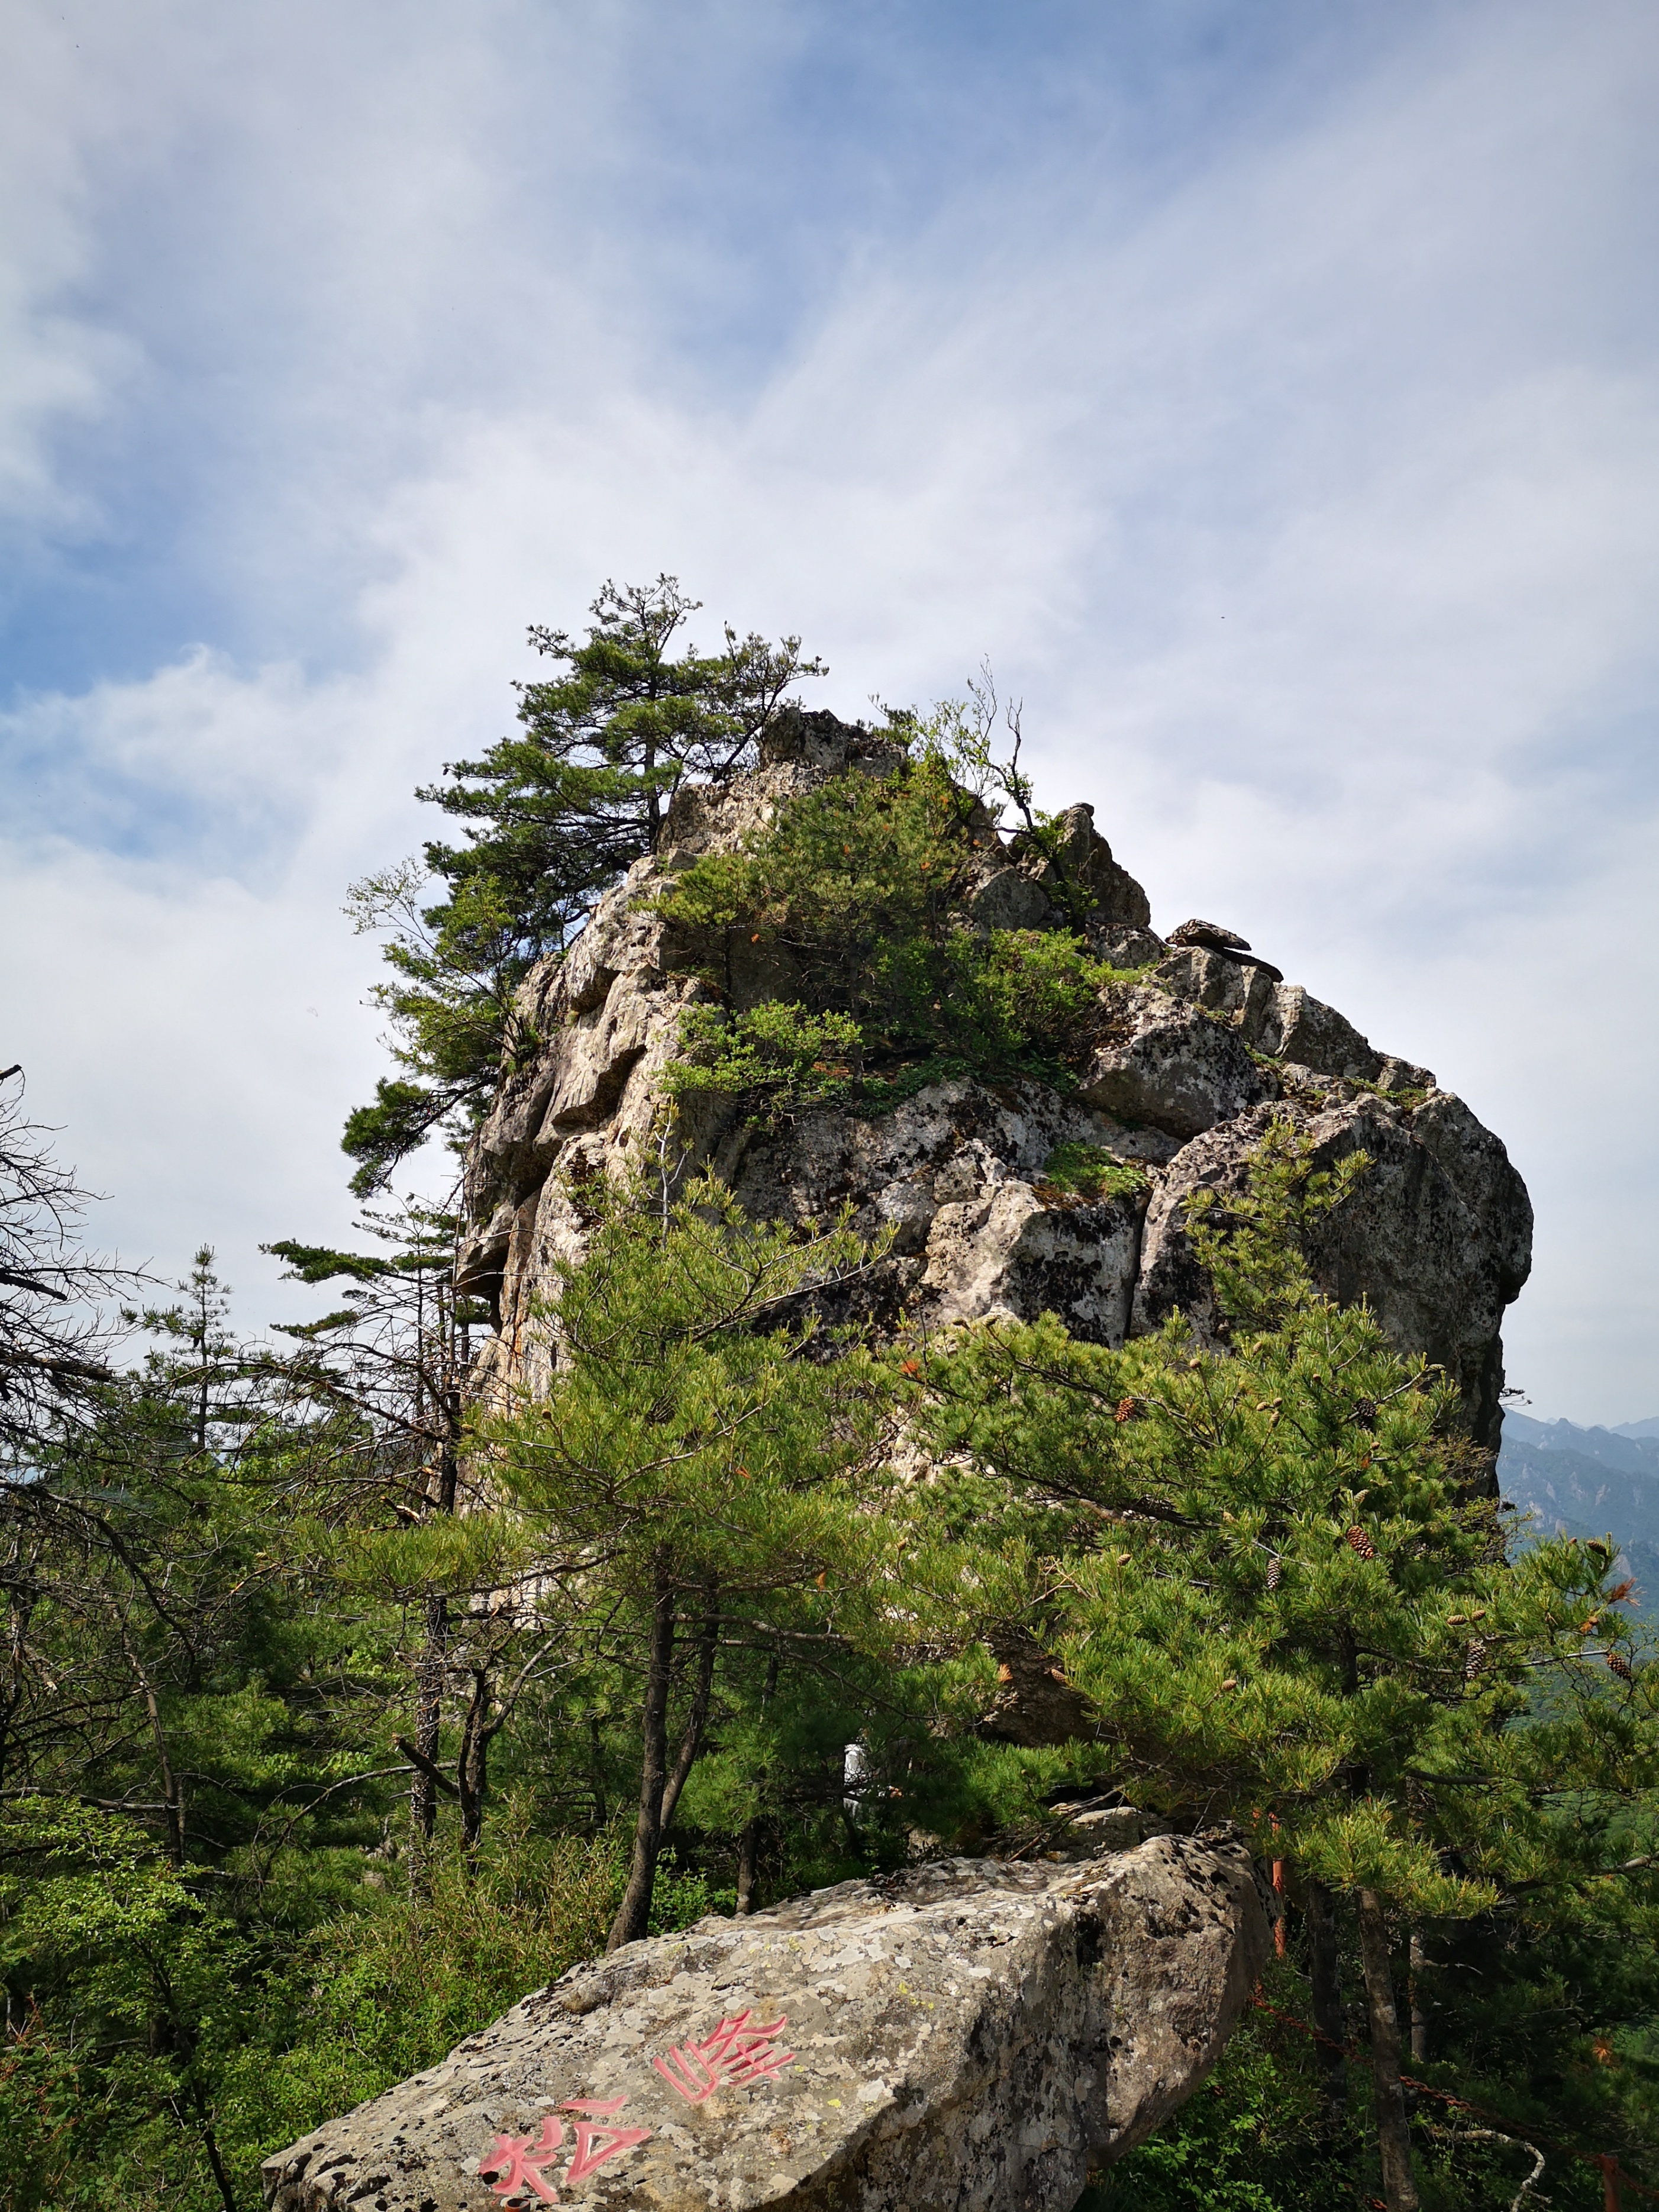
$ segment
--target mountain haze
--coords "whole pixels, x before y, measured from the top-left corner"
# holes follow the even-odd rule
[[[1510,1410],[1504,1418],[1498,1473],[1503,1497],[1535,1515],[1540,1533],[1560,1533],[1587,1538],[1613,1535],[1620,1545],[1626,1570],[1638,1577],[1638,1609],[1650,1615],[1659,1613],[1659,1419],[1650,1419],[1616,1429],[1579,1426],[1564,1419],[1547,1424]]]

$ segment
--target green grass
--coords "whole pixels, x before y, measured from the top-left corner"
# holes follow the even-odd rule
[[[1099,1203],[1109,1198],[1134,1198],[1148,1188],[1148,1177],[1142,1168],[1117,1159],[1103,1147],[1070,1140],[1053,1148],[1043,1165],[1039,1189],[1045,1185],[1068,1197],[1075,1197],[1090,1203]]]

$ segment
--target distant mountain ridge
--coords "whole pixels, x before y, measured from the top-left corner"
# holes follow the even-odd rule
[[[1616,1428],[1582,1427],[1565,1420],[1545,1423],[1510,1411],[1505,1416],[1498,1468],[1502,1496],[1534,1515],[1540,1533],[1559,1533],[1583,1538],[1611,1536],[1619,1543],[1626,1571],[1638,1578],[1638,1610],[1659,1620],[1659,1417]]]

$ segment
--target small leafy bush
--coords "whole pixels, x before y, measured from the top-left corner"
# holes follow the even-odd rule
[[[1356,2202],[1358,2132],[1352,2122],[1332,2134],[1323,2124],[1322,2102],[1303,2038],[1260,2012],[1246,2010],[1211,2078],[1146,2142],[1105,2175],[1085,2195],[1078,2212],[1351,2212]],[[1295,2011],[1305,2008],[1305,1992],[1282,1967],[1268,1976],[1276,1996]],[[1354,2067],[1350,2073],[1357,2102],[1364,2094],[1362,2070]]]
[[[853,1087],[864,1048],[860,1024],[848,1015],[833,1012],[814,1014],[801,1004],[769,1001],[741,1013],[704,1005],[692,1006],[682,1016],[680,1035],[683,1059],[666,1073],[666,1088],[677,1100],[710,1095],[736,1100],[757,1119],[774,1121],[790,1112],[846,1097]]]
[[[657,903],[665,916],[705,936],[714,951],[726,933],[738,933],[791,955],[811,989],[813,1011],[845,1012],[859,1022],[872,1050],[912,1052],[933,1042],[946,1030],[945,1003],[956,1018],[963,950],[954,945],[970,888],[975,849],[992,837],[973,799],[956,788],[940,767],[925,761],[903,764],[889,777],[848,774],[800,795],[739,850],[707,854],[680,875]]]
[[[1064,1085],[1099,1025],[1103,990],[1131,978],[1091,957],[1084,939],[1066,930],[987,931],[975,926],[970,902],[994,826],[979,800],[953,783],[939,757],[929,750],[882,777],[852,772],[799,796],[739,850],[705,854],[657,897],[658,911],[701,937],[708,950],[707,981],[723,986],[724,951],[745,940],[781,955],[801,978],[801,1000],[737,1015],[698,1006],[684,1017],[685,1065],[669,1079],[677,1094],[724,1092],[763,1116],[837,1098],[878,1112],[948,1073],[1026,1073]]]

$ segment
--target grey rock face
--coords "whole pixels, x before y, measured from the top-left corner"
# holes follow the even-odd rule
[[[1234,1030],[1209,1018],[1200,1007],[1185,1005],[1152,987],[1129,992],[1113,1021],[1115,1034],[1097,1048],[1081,1080],[1081,1094],[1090,1104],[1128,1123],[1147,1123],[1180,1139],[1188,1139],[1276,1094],[1278,1085],[1256,1065]]]
[[[1164,941],[1149,928],[1101,921],[1091,916],[1085,924],[1085,933],[1091,956],[1114,967],[1129,969],[1156,966],[1165,953]]]
[[[1070,2212],[1088,2177],[1136,2145],[1198,2085],[1216,2059],[1267,1956],[1268,1925],[1248,1856],[1235,1842],[1162,1838],[1117,1856],[1059,1867],[956,1860],[818,1893],[743,1922],[707,1918],[683,1935],[635,1943],[532,1996],[433,2068],[274,2156],[263,2169],[270,2212],[483,2212],[502,2199],[491,2189],[528,2157],[559,2199],[660,2212]]]
[[[877,1118],[831,1110],[811,1113],[775,1136],[734,1128],[714,1148],[713,1164],[751,1215],[793,1222],[823,1218],[849,1200],[861,1235],[895,1229],[894,1255],[866,1292],[866,1310],[881,1315],[903,1308],[934,1324],[1055,1311],[1086,1341],[1121,1344],[1127,1331],[1138,1261],[1144,1194],[1085,1204],[1045,1181],[1044,1166],[1060,1144],[1081,1142],[1129,1158],[1169,1158],[1175,1142],[1156,1132],[1134,1132],[1036,1083],[998,1087],[961,1079],[931,1087]]]
[[[1167,941],[1171,947],[1199,946],[1243,954],[1252,951],[1248,940],[1221,925],[1194,916],[1177,926],[1169,935]]]
[[[975,923],[985,930],[1021,930],[1048,927],[1055,911],[1046,890],[1035,878],[1016,867],[1003,866],[985,875],[973,897],[969,909]]]
[[[1176,945],[1171,950],[1158,967],[1156,981],[1167,992],[1224,1016],[1248,1048],[1326,1075],[1379,1085],[1382,1089],[1434,1088],[1432,1073],[1377,1051],[1346,1018],[1298,985],[1284,982],[1278,970],[1243,954],[1202,944]]]
[[[1528,1273],[1532,1217],[1524,1188],[1498,1141],[1424,1068],[1377,1049],[1340,1015],[1212,923],[1187,924],[1169,945],[1149,929],[1146,899],[1080,806],[1065,816],[1064,864],[1096,902],[1086,927],[1097,957],[1155,970],[1140,984],[1108,986],[1091,1030],[1094,1046],[1076,1092],[965,1079],[937,1085],[874,1119],[844,1110],[810,1112],[771,1134],[739,1125],[730,1108],[714,1103],[685,1116],[678,1135],[762,1218],[821,1219],[849,1201],[861,1232],[896,1231],[890,1257],[848,1298],[879,1325],[904,1311],[938,1323],[1054,1311],[1085,1339],[1114,1345],[1182,1307],[1204,1328],[1214,1321],[1181,1219],[1183,1200],[1202,1184],[1234,1188],[1271,1109],[1311,1133],[1324,1160],[1363,1146],[1376,1164],[1318,1255],[1322,1281],[1343,1299],[1367,1296],[1396,1344],[1442,1361],[1459,1382],[1475,1437],[1496,1443],[1502,1374],[1498,1324]],[[489,1379],[532,1393],[545,1386],[550,1352],[541,1307],[586,1235],[581,1184],[639,1161],[661,1127],[664,1072],[675,1053],[681,1009],[708,991],[699,971],[715,969],[732,1005],[799,995],[802,981],[773,948],[698,943],[647,910],[648,894],[680,867],[762,827],[781,803],[835,773],[890,773],[896,757],[886,741],[821,714],[785,716],[768,736],[758,770],[723,789],[684,787],[672,800],[660,850],[604,899],[564,961],[546,961],[525,983],[520,1005],[546,1042],[533,1065],[506,1081],[468,1160],[462,1281],[499,1299],[501,1330],[485,1356]],[[1004,843],[988,817],[975,817],[976,927],[1055,927],[1062,919],[1054,865],[1017,837]],[[1141,1194],[1085,1206],[1047,1181],[1048,1156],[1061,1144],[1090,1146],[1146,1171]]]
[[[1532,1212],[1524,1185],[1501,1145],[1458,1100],[1437,1092],[1417,1107],[1365,1093],[1326,1101],[1307,1089],[1279,1106],[1314,1143],[1316,1164],[1326,1167],[1361,1149],[1372,1164],[1348,1203],[1328,1218],[1313,1249],[1314,1272],[1326,1292],[1346,1304],[1366,1297],[1391,1340],[1443,1365],[1460,1389],[1475,1441],[1496,1448],[1501,1425],[1501,1317],[1525,1281],[1530,1261]],[[1152,1198],[1145,1225],[1134,1325],[1150,1329],[1179,1308],[1191,1314],[1202,1334],[1214,1328],[1213,1304],[1183,1226],[1184,1201],[1199,1188],[1236,1189],[1243,1182],[1249,1151],[1265,1131],[1270,1112],[1260,1109],[1207,1132],[1177,1154]]]
[[[930,1231],[924,1286],[938,1293],[933,1307],[940,1323],[1005,1315],[1016,1319],[1047,1310],[1060,1315],[1075,1334],[1096,1343],[1121,1344],[1127,1330],[1131,1291],[1139,1233],[1139,1206],[1123,1199],[1085,1206],[1048,1203],[1030,1184],[1009,1180],[983,1196],[939,1209]]]
[[[1115,860],[1109,842],[1094,827],[1094,807],[1082,803],[1067,809],[1059,819],[1057,859],[1038,856],[1026,835],[1015,836],[1009,848],[1040,884],[1059,896],[1064,882],[1081,892],[1090,919],[1100,925],[1145,929],[1151,922],[1150,905],[1142,886]]]

